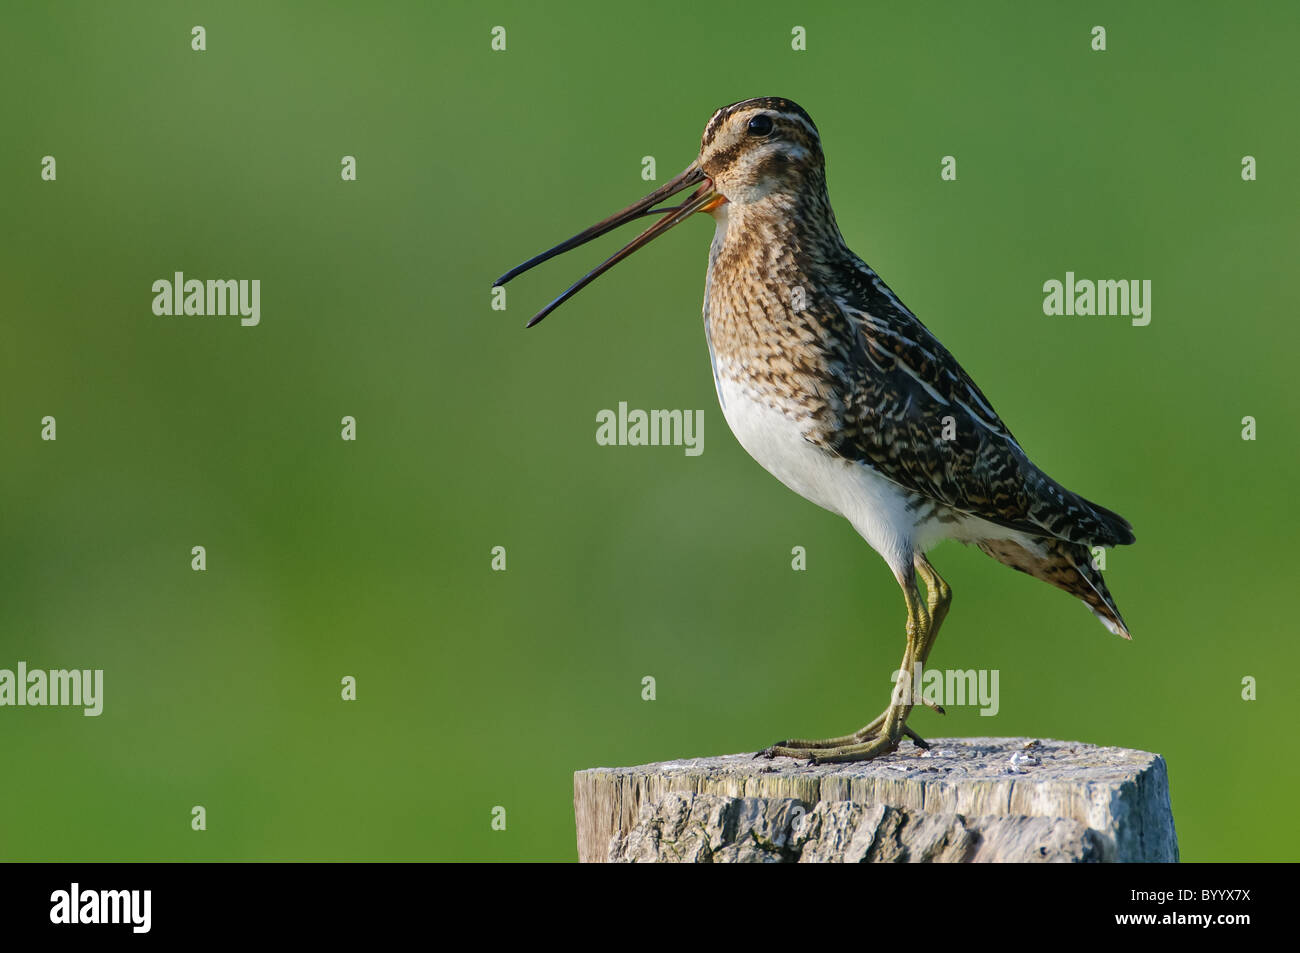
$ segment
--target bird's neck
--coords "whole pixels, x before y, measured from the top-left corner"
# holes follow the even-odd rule
[[[762,274],[779,281],[820,266],[828,266],[852,256],[839,231],[824,183],[820,181],[796,192],[773,193],[756,202],[723,205],[715,216],[718,224],[710,261],[717,270],[746,275],[752,280]]]
[[[821,374],[823,353],[834,348],[836,339],[823,326],[838,319],[836,308],[829,306],[827,293],[852,253],[845,247],[823,188],[814,192],[773,196],[761,202],[725,204],[714,212],[717,227],[710,255],[704,314],[706,331],[715,360],[715,371],[722,376],[748,375],[790,353],[805,353],[804,376]]]

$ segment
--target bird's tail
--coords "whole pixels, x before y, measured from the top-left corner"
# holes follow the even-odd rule
[[[1091,550],[1087,544],[1070,542],[1053,538],[1026,538],[1020,541],[1005,539],[985,540],[977,544],[985,553],[1004,564],[1049,583],[1081,599],[1108,630],[1126,639],[1131,636],[1099,570],[1095,567]]]
[[[1131,524],[1118,513],[1083,498],[1078,499],[1089,508],[1094,516],[1104,529],[1104,533],[1090,537],[1092,542],[1105,546],[1129,545],[1135,542],[1135,536]]]
[[[1119,514],[1077,494],[1058,483],[1045,473],[1029,463],[1030,472],[1026,479],[1026,488],[1032,498],[1049,501],[1054,514],[1060,514],[1063,518],[1061,526],[1043,525],[1049,535],[1109,547],[1135,543],[1135,536],[1131,524]]]

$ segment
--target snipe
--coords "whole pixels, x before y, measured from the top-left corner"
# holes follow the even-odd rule
[[[1132,528],[1122,517],[1069,491],[1034,465],[967,373],[875,273],[845,245],[829,203],[821,139],[810,115],[790,100],[760,97],[718,109],[704,129],[699,157],[671,181],[631,206],[508,272],[494,284],[501,285],[534,266],[643,215],[663,214],[659,221],[556,298],[528,323],[532,326],[614,264],[696,212],[710,212],[716,221],[705,292],[704,319],[719,401],[728,424],[741,445],[778,480],[807,499],[846,518],[888,564],[902,590],[907,609],[906,647],[896,688],[884,713],[853,734],[822,740],[787,740],[760,753],[822,762],[864,760],[893,751],[904,735],[925,744],[906,724],[912,708],[912,672],[927,661],[950,605],[951,592],[924,554],[942,539],[957,539],[1080,598],[1109,630],[1128,639],[1128,631],[1092,558],[1091,547],[1133,543]],[[667,209],[656,204],[697,185],[682,205]]]

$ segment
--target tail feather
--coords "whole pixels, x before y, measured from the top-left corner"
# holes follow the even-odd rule
[[[1128,545],[1135,542],[1135,537],[1133,529],[1130,523],[1116,512],[1080,497],[1081,502],[1087,506],[1107,531],[1107,538],[1094,541],[1105,546]]]
[[[1033,468],[1032,474],[1027,480],[1027,487],[1032,496],[1043,504],[1044,508],[1037,515],[1046,535],[1073,542],[1111,547],[1132,544],[1136,539],[1130,523],[1118,513],[1091,501],[1068,489],[1037,468]]]
[[[978,543],[980,549],[999,562],[1040,579],[1081,599],[1109,631],[1129,640],[1131,636],[1099,570],[1094,567],[1092,553],[1087,544],[1070,542],[1053,538],[1025,538],[1019,540],[1005,539],[984,540]]]

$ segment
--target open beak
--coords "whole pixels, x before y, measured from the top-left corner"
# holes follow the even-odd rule
[[[551,258],[593,240],[634,219],[648,215],[663,214],[662,218],[613,255],[582,277],[535,315],[526,326],[532,328],[558,307],[610,268],[696,212],[711,211],[726,202],[696,161],[673,179],[632,205],[514,268],[496,280],[492,287],[502,286],[518,275]],[[699,187],[681,205],[670,208],[656,209],[654,205],[698,183]]]

